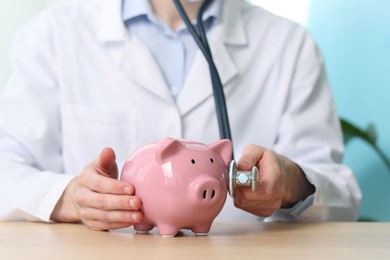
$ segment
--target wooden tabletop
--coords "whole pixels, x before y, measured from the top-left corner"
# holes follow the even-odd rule
[[[215,222],[208,236],[194,236],[192,232],[186,230],[180,232],[178,236],[173,238],[162,238],[155,229],[149,234],[136,234],[132,228],[106,232],[92,231],[80,224],[53,224],[18,222],[0,222],[0,259],[122,259],[226,259],[237,259],[241,260],[252,259],[345,259],[390,259],[390,223],[346,222],[312,223],[271,223],[249,222]]]

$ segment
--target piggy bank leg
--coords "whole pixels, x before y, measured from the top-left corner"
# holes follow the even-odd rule
[[[211,223],[207,223],[209,224],[204,224],[196,226],[192,226],[191,229],[195,234],[197,236],[203,236],[208,235],[206,234],[210,231],[211,225]]]
[[[134,229],[137,233],[142,234],[147,233],[154,228],[155,225],[154,224],[144,223],[134,224]]]
[[[166,238],[175,237],[175,236],[179,231],[181,229],[176,226],[174,226],[167,224],[157,224],[157,226],[162,237]]]

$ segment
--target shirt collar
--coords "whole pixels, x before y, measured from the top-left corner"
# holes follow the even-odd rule
[[[146,16],[150,18],[153,14],[153,12],[148,0],[135,0],[137,1],[131,0],[123,0],[122,11],[122,18],[125,22],[138,17],[142,16]]]
[[[136,0],[138,1],[130,0],[123,0],[122,9],[122,18],[124,22],[132,22],[130,21],[139,17],[147,17],[151,21],[155,21],[156,17],[153,12],[152,8],[148,0]],[[203,16],[204,22],[210,18],[214,18],[217,22],[220,18],[221,14],[221,0],[214,0],[209,7],[205,12]]]
[[[97,0],[101,11],[99,15],[97,29],[97,39],[102,42],[122,42],[129,38],[129,33],[126,27],[122,18],[123,0]],[[245,28],[245,23],[241,14],[240,5],[241,7],[241,1],[233,0],[213,0],[218,2],[218,24],[223,23],[220,28],[223,32],[221,40],[227,44],[240,45],[244,45],[248,44],[248,40]]]

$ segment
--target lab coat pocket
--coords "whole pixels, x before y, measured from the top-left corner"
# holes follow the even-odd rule
[[[79,173],[85,166],[93,161],[104,147],[112,147],[116,153],[118,166],[121,167],[127,158],[137,145],[137,113],[130,110],[95,108],[77,105],[67,105],[62,107],[61,111],[62,115],[62,123],[61,127],[63,140],[63,148],[64,166],[65,172],[75,174]]]

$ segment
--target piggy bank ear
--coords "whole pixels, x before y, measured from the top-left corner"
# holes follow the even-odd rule
[[[157,144],[155,154],[157,163],[162,163],[166,161],[174,155],[181,149],[183,148],[183,145],[177,140],[170,138],[164,138],[157,142]]]
[[[232,158],[232,143],[231,141],[227,139],[222,139],[224,140],[219,140],[217,141],[207,145],[209,148],[215,151],[220,154],[224,161],[227,167],[229,165]]]

